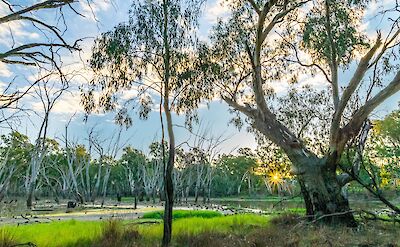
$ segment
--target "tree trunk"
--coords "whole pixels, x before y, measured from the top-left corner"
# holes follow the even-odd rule
[[[198,201],[198,187],[196,183],[195,190],[195,203],[199,202]]]
[[[342,194],[342,185],[340,185],[337,179],[335,170],[327,169],[327,166],[312,165],[309,169],[305,169],[301,175],[298,175],[298,180],[300,185],[306,208],[307,217],[311,220],[319,221],[330,224],[340,224],[352,227],[357,226],[355,219],[349,205],[348,199]]]
[[[173,197],[174,193],[173,182],[172,175],[173,177],[173,172],[175,156],[175,138],[174,134],[170,109],[169,109],[165,103],[164,108],[167,121],[167,125],[169,140],[169,145],[168,160],[164,170],[164,190],[165,196],[164,219],[164,228],[162,244],[165,247],[169,246],[171,241],[172,235],[172,228],[173,206],[174,199]],[[169,102],[167,98],[164,98],[165,102]],[[162,141],[163,149],[165,144]]]
[[[351,211],[348,200],[342,193],[342,187],[337,178],[336,169],[341,156],[337,152],[335,157],[327,158],[319,158],[301,145],[298,140],[289,138],[282,140],[276,135],[280,132],[288,134],[290,131],[280,126],[278,120],[271,121],[268,119],[257,119],[253,127],[257,129],[285,151],[292,163],[292,172],[296,175],[300,185],[305,204],[307,215],[309,219],[330,224],[338,224],[350,226],[356,226],[357,224]],[[284,129],[280,131],[270,131],[280,129]]]
[[[174,154],[171,155],[171,151],[172,152],[174,153],[174,150],[170,150],[175,148],[170,146],[170,148],[168,161],[165,173],[164,180],[165,185],[164,186],[164,190],[166,198],[165,197],[164,219],[164,227],[163,246],[169,246],[170,240],[171,242],[172,232],[172,224],[173,198],[173,189],[172,172],[174,164]]]
[[[27,197],[26,204],[27,208],[30,209],[32,208],[33,204],[33,190],[29,190]]]
[[[98,164],[99,167],[98,170],[95,186],[93,191],[91,200],[93,204],[95,203],[95,199],[96,199],[98,192],[99,194],[100,184],[102,168],[101,164]]]
[[[137,207],[137,197],[135,193],[134,200],[134,208],[136,211]]]

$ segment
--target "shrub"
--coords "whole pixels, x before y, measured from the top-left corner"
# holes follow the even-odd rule
[[[17,244],[14,237],[11,232],[6,229],[0,229],[0,247],[8,247],[15,246]]]
[[[121,222],[116,220],[109,220],[103,226],[102,233],[98,240],[91,245],[94,247],[116,247],[114,246],[123,247],[129,247],[138,246],[137,241],[140,237],[139,231],[132,229],[128,228],[124,228]]]

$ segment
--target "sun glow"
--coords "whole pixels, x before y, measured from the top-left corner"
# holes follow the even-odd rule
[[[273,185],[279,185],[283,183],[283,179],[281,174],[277,172],[272,172],[268,174],[270,183]]]

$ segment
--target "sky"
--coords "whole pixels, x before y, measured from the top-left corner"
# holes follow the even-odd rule
[[[64,66],[70,71],[82,68],[82,61],[87,61],[90,57],[90,49],[94,38],[103,32],[111,30],[116,25],[127,20],[129,7],[131,2],[126,0],[100,1],[95,0],[90,9],[85,3],[76,7],[85,16],[78,16],[70,12],[65,12],[67,29],[65,33],[65,38],[70,41],[83,38],[81,45],[83,49],[79,54],[65,54],[63,61]],[[83,77],[76,76],[71,84],[69,91],[61,97],[51,113],[49,129],[49,137],[63,138],[66,123],[72,118],[69,130],[69,138],[83,143],[87,142],[87,133],[93,126],[106,142],[118,128],[113,122],[114,114],[91,114],[87,122],[83,121],[83,110],[79,103],[80,99],[79,86],[84,82]],[[256,148],[256,143],[252,134],[247,132],[245,127],[240,130],[228,123],[232,116],[228,111],[228,106],[219,100],[215,100],[208,105],[204,105],[198,110],[202,126],[194,126],[194,129],[208,129],[211,136],[224,136],[227,140],[221,144],[220,151],[226,153],[233,152],[240,147]],[[137,116],[133,116],[134,123],[132,127],[123,131],[123,139],[133,146],[146,151],[151,142],[160,140],[160,123],[158,112],[152,111],[148,120],[139,120]],[[9,25],[0,25],[0,51],[2,51],[12,43],[23,43],[27,41],[39,41],[42,34],[36,29],[31,26],[16,22]],[[228,7],[220,5],[223,0],[208,0],[204,8],[203,14],[200,20],[199,37],[206,40],[211,28],[219,18],[226,18],[228,14]],[[41,106],[34,94],[27,96],[21,104],[36,110],[39,114],[29,113],[30,118],[24,118],[14,127],[34,139],[37,134],[40,115]],[[36,77],[30,69],[6,65],[0,62],[0,88],[4,88],[7,83],[14,79],[17,88],[23,88],[28,85],[22,81]],[[377,27],[385,29],[385,23],[371,17],[379,10],[379,6],[374,3],[369,8],[369,13],[364,25],[367,32],[373,32]],[[400,97],[398,93],[388,100],[373,113],[378,118],[397,108]],[[175,126],[177,145],[193,140],[188,131],[180,127]],[[47,10],[40,12],[53,24],[56,19],[55,14]],[[347,81],[355,65],[352,65],[349,71],[340,75],[343,81]],[[176,125],[184,125],[184,117],[174,115],[174,121]],[[320,83],[321,77],[314,78],[304,78],[304,83]],[[0,16],[7,12],[0,4]],[[379,1],[383,5],[391,4],[390,0]],[[8,129],[0,129],[0,134],[7,133]],[[25,3],[28,1],[17,0],[10,2]],[[282,92],[288,87],[275,88]],[[129,96],[133,92],[126,92],[125,97]],[[12,29],[13,36],[9,35]]]

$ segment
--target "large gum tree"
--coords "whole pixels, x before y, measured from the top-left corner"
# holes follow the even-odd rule
[[[196,119],[196,110],[203,94],[207,93],[206,88],[199,84],[202,80],[195,54],[197,40],[195,35],[199,15],[203,0],[134,0],[129,13],[129,21],[118,25],[111,31],[104,33],[96,39],[90,64],[95,73],[94,79],[89,84],[82,94],[83,103],[87,112],[91,112],[95,110],[110,111],[117,111],[116,118],[117,122],[128,126],[132,124],[130,113],[135,110],[141,118],[146,119],[151,111],[158,107],[161,121],[162,143],[166,143],[164,139],[164,124],[168,138],[168,149],[163,147],[165,205],[163,247],[170,244],[172,228],[173,186],[172,174],[175,158],[175,138],[173,124],[173,112],[186,115],[187,125]],[[127,101],[121,102],[121,93],[134,94]],[[100,97],[96,98],[96,91]],[[198,88],[202,88],[201,92]]]
[[[348,200],[342,193],[342,187],[353,178],[347,174],[339,174],[342,157],[349,143],[358,137],[363,126],[372,111],[400,89],[400,73],[395,58],[398,53],[399,30],[396,18],[391,18],[392,28],[378,33],[374,38],[360,32],[364,10],[368,5],[368,1],[326,0],[307,1],[291,0],[243,0],[241,1],[225,1],[230,7],[230,17],[224,21],[219,21],[212,31],[208,57],[203,59],[203,63],[209,63],[209,83],[214,85],[217,94],[235,111],[243,114],[252,128],[281,148],[291,161],[291,169],[298,179],[305,202],[307,215],[311,218],[333,223],[356,225]],[[296,112],[290,111],[289,106],[281,105],[277,107],[278,102],[274,99],[273,86],[281,85],[288,81],[296,81],[296,76],[305,70],[309,75],[322,74],[321,84],[328,83],[329,100],[316,106],[329,115],[326,138],[323,150],[318,152],[293,129],[288,118],[296,117]],[[362,96],[361,90],[366,85],[370,89]],[[398,12],[394,9],[389,15],[398,17]],[[282,119],[282,111],[292,112]],[[343,71],[351,76],[341,76]],[[351,104],[355,99],[359,99],[357,104]]]

